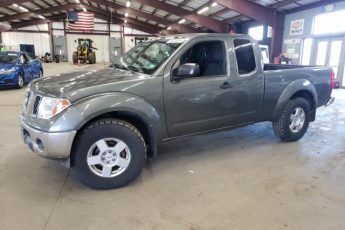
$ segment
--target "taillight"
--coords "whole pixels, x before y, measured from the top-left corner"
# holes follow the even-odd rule
[[[335,74],[333,70],[332,70],[330,75],[331,79],[331,89],[335,89],[336,84],[335,79]]]

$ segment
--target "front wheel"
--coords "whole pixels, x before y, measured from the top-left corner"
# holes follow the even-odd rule
[[[275,122],[273,122],[273,129],[276,136],[280,138],[284,141],[291,142],[296,141],[303,137],[306,132],[308,128],[311,117],[310,108],[309,102],[303,98],[294,98],[289,101],[281,115],[279,119]]]
[[[139,131],[133,126],[125,121],[112,119],[103,119],[93,123],[83,130],[78,140],[74,149],[74,153],[72,157],[73,165],[76,175],[82,183],[92,188],[99,189],[106,189],[122,187],[133,181],[140,173],[145,164],[146,152],[146,148],[144,140]]]

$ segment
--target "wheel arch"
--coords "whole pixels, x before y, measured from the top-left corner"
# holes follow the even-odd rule
[[[79,138],[84,129],[85,129],[91,124],[99,120],[107,118],[113,119],[117,119],[125,121],[136,127],[143,137],[147,146],[147,155],[152,158],[156,157],[157,153],[157,138],[153,129],[145,119],[138,114],[133,112],[121,110],[119,111],[115,111],[103,113],[98,115],[91,118],[81,126],[78,128],[76,136],[73,141],[72,150]],[[75,151],[72,151],[72,155],[73,153]],[[73,165],[73,162],[70,163]]]
[[[305,99],[309,102],[311,109],[311,121],[314,121],[315,119],[316,114],[316,110],[318,102],[317,92],[315,86],[308,80],[304,79],[300,79],[290,83],[284,90],[278,100],[275,110],[274,109],[273,120],[275,121],[279,119],[280,115],[284,109],[288,102],[290,100],[294,98],[301,97]]]
[[[142,135],[147,146],[147,156],[154,158],[157,154],[157,147],[159,142],[164,136],[165,130],[160,115],[150,103],[134,95],[122,93],[111,94],[99,95],[84,101],[75,106],[73,110],[69,111],[68,117],[71,117],[77,113],[79,117],[76,121],[70,121],[71,125],[67,128],[77,130],[77,134],[73,142],[71,154],[73,154],[73,149],[78,140],[78,138],[84,129],[92,123],[100,119],[108,118],[124,120],[137,128]],[[55,127],[59,127],[59,123],[57,123]],[[114,103],[116,102],[122,102],[120,103]]]

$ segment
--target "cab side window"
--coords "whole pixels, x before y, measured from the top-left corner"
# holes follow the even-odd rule
[[[31,56],[27,53],[23,55],[25,56],[25,57],[28,62],[32,60],[33,60]]]
[[[241,75],[248,74],[254,71],[255,71],[256,67],[255,57],[253,47],[251,41],[246,39],[235,39],[234,41],[234,45],[237,62],[238,72]]]
[[[180,58],[180,65],[188,63],[197,63],[200,67],[200,76],[209,76],[226,75],[226,66],[225,49],[224,42],[220,41],[208,41],[202,42],[196,44],[186,51]]]
[[[33,60],[37,59],[35,55],[31,53],[27,53],[26,55],[28,56],[29,60]]]

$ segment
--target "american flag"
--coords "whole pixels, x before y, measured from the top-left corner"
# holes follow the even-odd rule
[[[68,28],[69,30],[88,31],[93,31],[94,29],[94,14],[89,12],[68,12],[68,19],[69,23],[68,24]]]

